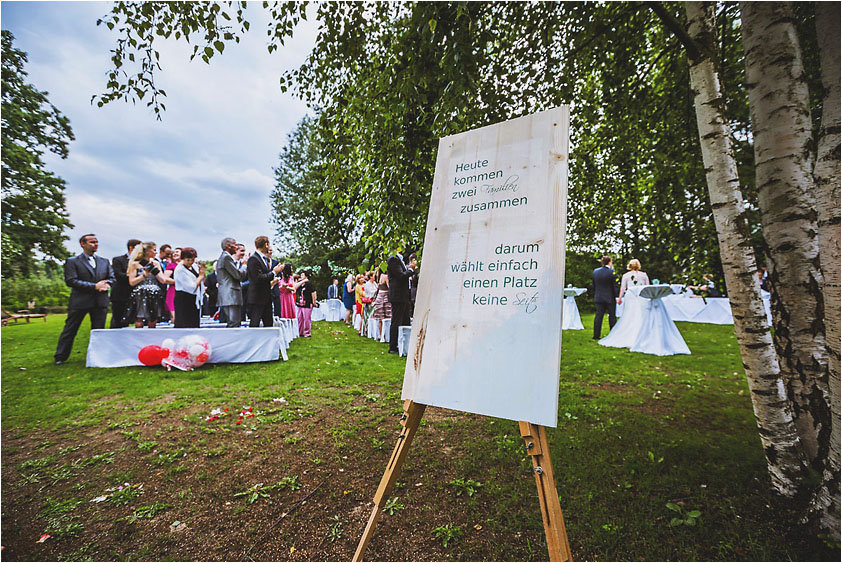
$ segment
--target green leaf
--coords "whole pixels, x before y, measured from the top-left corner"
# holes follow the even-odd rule
[[[685,520],[685,524],[688,525],[692,526],[695,525],[696,521],[694,518],[688,518]]]
[[[204,50],[205,55],[209,58],[213,56],[214,54],[214,52],[212,48],[210,47],[205,47]]]
[[[214,47],[221,53],[223,52],[225,45],[222,41],[217,41],[215,42],[214,43]]]
[[[673,518],[672,518],[669,525],[673,527],[675,526],[682,525],[685,521],[679,518],[675,517]]]
[[[666,505],[667,508],[673,511],[681,513],[681,509],[677,504],[670,502],[669,501]]]
[[[699,518],[701,515],[701,511],[695,510],[688,512],[687,516],[690,518]]]
[[[431,33],[435,33],[437,22],[435,19],[431,19],[428,21],[428,25]]]

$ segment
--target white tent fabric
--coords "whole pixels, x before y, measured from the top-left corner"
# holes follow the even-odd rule
[[[213,328],[185,329],[181,328],[155,329],[129,327],[121,329],[97,329],[91,331],[86,363],[87,367],[121,367],[142,365],[138,359],[139,350],[148,345],[160,345],[165,339],[170,338],[176,341],[187,335],[198,335],[208,340],[211,346],[211,356],[208,363],[246,363],[278,360],[282,345],[282,333],[276,328]]]
[[[584,330],[584,328],[575,298],[587,291],[585,288],[577,288],[569,287],[564,289],[565,298],[563,303],[562,330]]]

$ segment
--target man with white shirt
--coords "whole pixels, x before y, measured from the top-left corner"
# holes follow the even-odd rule
[[[69,358],[74,340],[80,326],[86,315],[90,315],[92,329],[102,329],[105,325],[109,300],[108,292],[115,279],[111,265],[107,259],[97,256],[98,240],[95,234],[85,234],[79,240],[83,252],[66,260],[64,267],[65,282],[71,289],[67,317],[64,328],[59,338],[57,348],[54,356],[55,364],[62,364]]]
[[[247,298],[249,322],[249,327],[259,327],[262,320],[264,327],[273,327],[272,294],[272,289],[278,282],[277,274],[281,271],[283,265],[279,263],[273,267],[271,259],[272,249],[267,236],[258,236],[255,241],[256,252],[247,260],[247,274],[249,285]]]

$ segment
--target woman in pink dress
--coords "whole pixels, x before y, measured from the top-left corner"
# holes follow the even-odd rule
[[[295,301],[295,294],[298,287],[294,281],[290,263],[285,263],[280,274],[279,288],[280,290],[281,314],[281,318],[287,318],[292,319],[296,318]]]
[[[171,261],[166,265],[167,289],[165,303],[170,315],[170,321],[174,326],[175,322],[175,308],[174,304],[175,296],[175,286],[174,271],[180,262],[181,256],[181,248],[176,248],[173,252]]]

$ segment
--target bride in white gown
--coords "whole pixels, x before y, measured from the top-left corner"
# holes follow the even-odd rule
[[[647,273],[640,271],[641,265],[637,259],[633,259],[627,264],[628,271],[622,277],[620,295],[617,303],[622,304],[625,296],[625,303],[622,315],[608,335],[598,341],[600,345],[611,347],[628,348],[634,345],[638,337],[643,319],[644,307],[646,299],[642,298],[634,291],[628,291],[629,287],[650,285]]]

